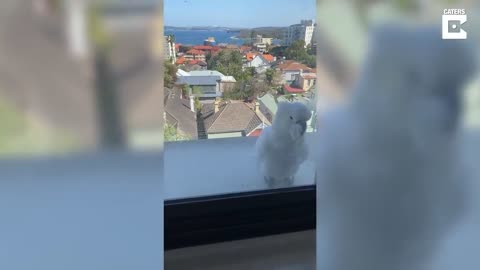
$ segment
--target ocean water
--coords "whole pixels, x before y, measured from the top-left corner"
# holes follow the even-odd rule
[[[176,43],[180,43],[186,45],[203,45],[204,40],[210,37],[214,37],[217,44],[224,43],[237,45],[241,45],[250,40],[251,39],[241,39],[236,37],[240,32],[215,31],[207,30],[176,30],[174,31],[165,31],[165,35],[169,35],[174,34],[176,41]],[[277,40],[274,40],[273,43],[277,44],[281,41]]]
[[[249,40],[244,40],[235,37],[240,33],[238,32],[217,31],[201,30],[176,30],[174,31],[165,31],[165,35],[173,34],[175,37],[177,43],[188,45],[203,45],[204,40],[205,40],[209,37],[214,37],[217,44],[224,43],[230,44],[241,45]]]

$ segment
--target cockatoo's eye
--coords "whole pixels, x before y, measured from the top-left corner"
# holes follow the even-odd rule
[[[294,117],[290,116],[290,119],[293,120],[293,118]]]

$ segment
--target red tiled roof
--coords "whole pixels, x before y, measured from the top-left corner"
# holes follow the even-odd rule
[[[176,50],[180,50],[178,49],[183,45],[181,44],[175,44],[175,45]]]
[[[303,64],[292,60],[289,60],[284,63],[279,65],[279,67],[281,70],[285,70],[294,71],[301,70],[310,72],[312,69],[307,66]]]
[[[290,86],[286,84],[284,86],[285,90],[286,90],[290,93],[302,93],[306,91],[300,88],[295,88]]]
[[[192,60],[187,63],[191,65],[196,65],[205,66],[207,65],[204,61],[200,60]]]
[[[257,129],[255,130],[248,135],[248,136],[253,137],[258,137],[262,134],[263,130],[264,129]]]
[[[256,57],[257,53],[247,53],[246,55],[247,61],[251,61]]]
[[[185,58],[186,57],[182,56],[178,58],[176,62],[177,65],[180,65],[185,63]]]
[[[263,56],[266,60],[270,62],[274,61],[274,56],[270,54],[263,54]]]
[[[202,45],[196,45],[198,46],[194,46],[193,49],[198,50],[212,50],[213,48],[212,46]]]
[[[204,52],[200,50],[194,49],[192,49],[186,52],[187,54],[196,55],[205,55],[205,52]]]
[[[241,48],[240,48],[242,52],[247,52],[252,50],[252,47],[248,46],[241,46]]]

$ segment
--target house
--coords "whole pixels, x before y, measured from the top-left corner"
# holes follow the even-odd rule
[[[300,74],[301,72],[306,73],[311,73],[315,71],[311,68],[301,63],[297,62],[293,60],[288,60],[281,63],[278,66],[279,71],[282,73],[283,81],[286,83],[290,84],[294,82],[296,78],[296,76]]]
[[[267,44],[265,43],[255,43],[254,46],[256,50],[262,53],[266,52],[267,50]]]
[[[267,69],[271,67],[271,63],[273,62],[275,58],[271,55],[267,54],[253,53],[247,53],[245,57],[246,59],[244,66],[245,67],[254,67],[257,73],[261,73],[265,71]]]
[[[266,93],[266,94],[259,98],[258,99],[259,104],[260,106],[259,108],[263,115],[271,122],[273,122],[273,118],[277,111],[277,102],[275,98],[272,94],[268,93]]]
[[[244,45],[240,47],[240,52],[243,54],[245,54],[252,51],[252,47],[250,46],[246,46]]]
[[[272,45],[272,42],[273,38],[265,38],[261,35],[257,35],[255,39],[255,42],[253,43],[259,43],[268,45]]]
[[[206,59],[205,52],[200,50],[192,49],[188,51],[184,54],[184,56],[186,61],[191,60],[197,60],[206,61]]]
[[[284,84],[283,87],[284,91],[287,93],[293,94],[304,93],[305,91],[304,89],[291,86],[287,84]]]
[[[313,86],[315,85],[316,81],[316,73],[312,72],[304,73],[301,70],[300,74],[297,74],[295,80],[293,84],[294,85],[306,91],[313,89],[314,90]]]
[[[200,45],[196,45],[198,46],[194,46],[193,49],[198,50],[204,51],[206,53],[211,53],[218,52],[221,48],[218,46],[212,46]]]
[[[213,103],[213,111],[211,106],[206,109],[203,120],[204,122],[206,136],[208,139],[217,138],[242,137],[251,136],[259,136],[264,128],[271,124],[264,119],[263,122],[259,107],[257,102],[253,106],[241,101],[231,101],[221,104],[218,100]]]
[[[221,73],[217,71],[209,70],[198,70],[187,72],[183,71],[180,75],[177,80],[177,84],[182,85],[189,85],[192,91],[195,86],[199,91],[201,93],[191,93],[194,95],[199,97],[203,99],[214,99],[223,95],[223,92],[233,86],[236,82],[235,78],[231,76],[226,76]]]
[[[165,121],[170,125],[176,128],[177,132],[192,139],[197,139],[197,128],[196,113],[190,107],[190,100],[182,99],[181,94],[181,89],[165,89],[165,92],[168,92],[165,102]]]

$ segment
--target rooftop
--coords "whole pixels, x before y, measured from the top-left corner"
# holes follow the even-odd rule
[[[192,49],[188,51],[185,53],[192,55],[205,55],[205,52],[200,50],[194,49]]]
[[[218,106],[220,106],[218,112],[205,117],[205,127],[208,133],[216,133],[239,132],[243,132],[246,134],[248,134],[257,128],[262,122],[258,115],[248,105],[243,102],[239,101],[232,101]]]
[[[269,54],[264,54],[262,55],[267,61],[272,62],[273,62],[275,58],[274,57],[273,55]]]
[[[277,103],[274,96],[272,94],[268,93],[259,98],[259,101],[265,105],[269,111],[273,114],[275,114],[277,110]]]
[[[293,60],[288,60],[278,66],[280,67],[279,68],[284,71],[297,71],[301,70],[305,71],[312,72],[313,69],[309,67],[304,64],[297,62]]]
[[[304,89],[298,88],[293,87],[288,85],[289,84],[285,84],[284,87],[285,90],[290,93],[304,93],[305,91]]]

